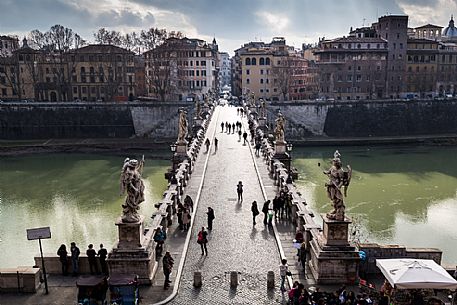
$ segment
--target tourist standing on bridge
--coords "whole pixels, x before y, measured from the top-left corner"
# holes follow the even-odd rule
[[[108,267],[106,262],[107,254],[108,254],[106,249],[103,246],[103,244],[100,244],[100,248],[97,254],[99,257],[101,268],[102,273],[106,275],[108,275]]]
[[[210,142],[208,138],[207,138],[205,142],[206,149],[206,153],[208,153],[209,147],[210,146]]]
[[[243,145],[245,145],[247,140],[248,135],[246,131],[243,133],[243,138],[244,140]]]
[[[193,202],[192,198],[188,195],[187,194],[184,200],[184,203],[188,205],[191,208],[189,209],[193,211]]]
[[[207,246],[208,241],[207,238],[208,232],[204,230],[206,229],[203,226],[201,230],[198,234],[197,241],[197,243],[201,245],[202,254],[203,256],[206,252],[206,255],[208,255]]]
[[[224,130],[224,124],[225,123],[221,122],[221,131],[223,134]]]
[[[61,263],[62,271],[62,275],[66,276],[68,273],[68,254],[66,250],[66,247],[63,243],[59,248],[57,252],[57,254]]]
[[[232,133],[231,132],[231,125],[232,124],[228,123],[228,134]]]
[[[191,215],[188,209],[184,208],[183,211],[182,218],[183,226],[183,230],[188,230],[189,228],[190,223],[191,219]]]
[[[235,133],[235,123],[232,123],[232,133]]]
[[[215,154],[217,152],[218,146],[218,140],[215,136],[214,140]]]
[[[269,210],[270,200],[267,200],[264,204],[262,209],[262,213],[264,213],[264,221],[263,221],[266,226],[267,222],[268,214]]]
[[[253,225],[257,224],[256,223],[256,216],[260,214],[257,206],[257,202],[255,201],[252,202],[251,210],[253,217]]]
[[[210,207],[208,207],[208,212],[205,214],[207,214],[208,230],[212,230],[212,228],[213,220],[215,219],[214,210]]]
[[[237,184],[237,189],[238,201],[241,202],[243,201],[243,186],[242,181],[239,181],[238,186]]]
[[[163,258],[163,270],[165,278],[164,284],[164,288],[166,291],[169,287],[171,282],[170,279],[170,274],[172,273],[173,263],[174,265],[174,260],[171,256],[170,252],[168,250]]]
[[[242,133],[241,129],[238,131],[239,139],[239,143],[241,140]]]
[[[73,242],[72,241],[70,250],[71,254],[72,264],[72,268],[73,276],[77,276],[79,272],[79,259],[80,251],[75,242]]]
[[[87,251],[86,249],[86,254],[88,258],[89,266],[91,275],[94,275],[96,272],[98,275],[98,268],[96,256],[97,254],[95,250],[93,248],[93,244],[89,244],[88,247]]]
[[[256,156],[260,156],[260,150],[261,146],[260,141],[257,141],[255,147],[255,152]]]
[[[290,275],[290,273],[288,269],[287,261],[286,259],[282,259],[281,261],[281,265],[279,267],[281,279],[281,284],[280,288],[282,292],[286,292],[285,283],[286,276]]]

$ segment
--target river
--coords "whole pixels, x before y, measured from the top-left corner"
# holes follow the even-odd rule
[[[372,242],[403,245],[410,247],[435,247],[443,250],[443,262],[457,264],[457,194],[457,148],[424,146],[410,147],[390,147],[378,146],[376,147],[339,147],[339,151],[342,155],[343,166],[350,164],[354,171],[345,201],[347,214],[353,218],[356,229],[355,238],[361,242]],[[329,167],[335,148],[325,147],[298,148],[293,154],[293,165],[299,170],[300,178],[297,182],[298,187],[310,206],[315,212],[322,213],[329,211],[331,207],[327,198],[324,185],[328,178],[321,172]],[[320,161],[322,167],[317,167]]]
[[[47,154],[15,157],[1,157],[0,165],[0,267],[13,267],[33,264],[33,256],[39,253],[38,241],[27,241],[25,229],[46,226],[51,226],[52,238],[43,242],[44,252],[56,253],[59,244],[75,241],[83,252],[91,242],[98,248],[99,242],[111,249],[117,238],[117,229],[114,222],[121,213],[121,205],[124,197],[119,197],[119,176],[124,157],[117,156],[88,154]],[[373,242],[405,245],[409,247],[436,247],[444,250],[443,262],[457,264],[457,157],[457,147],[405,147],[396,146],[388,147],[371,147],[339,147],[344,165],[350,164],[354,170],[353,177],[346,200],[347,214],[353,218],[357,228],[356,238],[362,242]],[[293,165],[300,171],[300,179],[296,182],[304,197],[315,212],[322,213],[331,209],[325,191],[326,176],[321,171],[329,167],[334,148],[328,147],[296,148],[293,152]],[[153,205],[159,201],[166,186],[164,173],[171,162],[163,160],[147,159],[144,171],[146,191],[146,199],[141,208],[141,213],[149,217],[155,209]]]
[[[42,241],[44,253],[56,253],[60,244],[64,243],[68,248],[71,241],[75,241],[80,248],[81,252],[85,252],[89,243],[94,243],[96,250],[101,242],[110,250],[117,239],[117,228],[113,222],[121,215],[123,198],[119,196],[119,177],[124,158],[120,156],[77,154],[48,154],[40,155],[13,157],[1,157],[0,165],[0,268],[33,265],[33,257],[39,253],[38,241],[28,241],[26,237],[26,229],[46,226],[50,226],[52,238]],[[141,213],[146,216],[146,222],[155,209],[153,205],[160,200],[166,187],[166,180],[163,178],[170,161],[146,159],[144,171],[145,191],[145,201],[141,206]],[[140,158],[134,154],[128,156]]]

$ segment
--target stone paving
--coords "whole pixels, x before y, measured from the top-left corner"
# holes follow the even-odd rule
[[[260,210],[264,200],[249,147],[240,142],[237,133],[226,134],[221,132],[220,122],[227,122],[233,123],[241,119],[236,113],[236,108],[226,106],[221,109],[217,122],[214,116],[207,134],[211,136],[213,130],[217,127],[215,136],[219,139],[219,149],[215,153],[212,139],[208,167],[192,230],[192,235],[186,259],[178,295],[170,304],[239,304],[281,304],[284,300],[279,290],[279,279],[278,268],[280,261],[279,255],[273,231],[263,224],[259,214],[256,226],[252,224],[251,204],[253,200],[257,200]],[[208,237],[208,256],[202,256],[200,247],[196,242],[196,236],[202,226],[207,226],[206,210],[209,205],[215,210],[215,218],[213,228]],[[268,293],[266,285],[267,272],[271,270],[275,272],[276,288]],[[193,271],[202,271],[203,285],[199,290],[193,287]],[[239,284],[237,289],[231,289],[229,280],[231,271],[239,271]],[[243,203],[237,202],[236,185],[241,180],[244,186]]]

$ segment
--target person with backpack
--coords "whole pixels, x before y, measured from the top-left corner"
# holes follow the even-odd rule
[[[244,141],[243,143],[245,146],[247,139],[248,135],[246,131],[243,133],[243,137]]]
[[[157,244],[155,249],[157,258],[162,256],[163,246],[164,243],[167,237],[164,229],[163,231],[161,227],[157,227],[156,231],[154,235],[153,239],[156,243]]]
[[[257,224],[256,223],[256,216],[260,214],[257,206],[257,202],[255,201],[252,202],[251,210],[253,217],[253,225]]]
[[[57,254],[61,263],[62,271],[62,275],[66,276],[68,273],[68,253],[64,244],[62,244],[59,248],[57,252]]]
[[[242,181],[239,181],[238,186],[237,184],[237,189],[238,201],[241,202],[243,201],[243,186]]]
[[[208,255],[207,246],[208,241],[207,238],[208,232],[204,230],[206,229],[203,226],[200,232],[199,230],[199,232],[197,238],[197,243],[200,244],[202,252],[202,254],[203,256],[206,252],[206,255]]]

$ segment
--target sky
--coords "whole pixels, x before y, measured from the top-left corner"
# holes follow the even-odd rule
[[[221,50],[233,55],[233,51],[249,41],[259,41],[270,42],[273,37],[285,37],[287,44],[300,48],[302,43],[316,43],[320,37],[334,38],[348,34],[350,27],[358,27],[370,25],[380,16],[391,14],[409,14],[409,26],[413,27],[431,23],[447,27],[451,14],[457,15],[457,0],[276,0],[115,0],[0,0],[0,34],[15,34],[22,37],[33,29],[45,31],[56,23],[71,28],[88,41],[93,41],[93,34],[98,28],[102,27],[123,32],[137,31],[154,27],[183,32],[188,38],[198,38],[210,41],[215,37]]]

